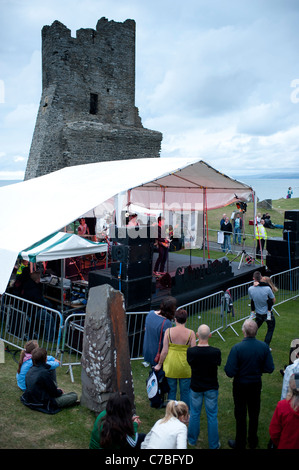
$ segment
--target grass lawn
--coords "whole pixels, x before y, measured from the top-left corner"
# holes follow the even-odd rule
[[[94,413],[82,406],[66,409],[55,415],[48,415],[30,410],[21,404],[20,399],[21,393],[17,386],[15,378],[20,351],[9,347],[5,352],[5,362],[0,364],[0,449],[88,449],[91,432],[95,418]],[[282,379],[279,370],[288,364],[291,339],[299,337],[299,300],[293,300],[276,307],[280,316],[276,318],[276,327],[271,345],[276,370],[271,375],[265,374],[263,378],[262,400],[259,427],[260,448],[265,449],[269,440],[268,427],[277,402],[280,398]],[[210,339],[210,344],[220,348],[222,352],[222,364],[219,369],[219,430],[222,449],[228,449],[227,440],[234,437],[235,429],[232,394],[232,380],[226,377],[223,369],[231,347],[242,339],[241,322],[234,326],[239,336],[229,329],[223,332],[224,341],[216,334]],[[164,415],[164,411],[150,408],[145,385],[149,370],[142,365],[142,360],[131,361],[134,384],[136,408],[142,422],[140,432],[148,432],[157,419]],[[269,212],[273,223],[283,224],[285,210],[299,209],[299,198],[274,200],[272,210],[257,209],[260,213]],[[75,383],[71,382],[70,375],[66,373],[66,367],[57,368],[58,385],[66,392],[75,391],[81,396],[80,367],[76,365],[73,369]],[[225,211],[229,217],[237,206],[233,205],[208,212],[209,240],[217,240],[220,219]],[[201,429],[197,449],[208,449],[206,418],[204,410],[202,410]],[[253,216],[253,204],[249,202],[245,218],[246,223],[245,231],[248,236],[247,242],[253,234],[253,228],[248,222]],[[282,229],[268,230],[268,237],[282,237]],[[264,324],[258,332],[258,339],[264,340],[266,325]],[[213,259],[219,257],[219,252],[210,254]],[[197,255],[202,255],[199,249]]]
[[[19,352],[10,347],[5,353],[5,363],[0,364],[0,449],[88,449],[90,436],[95,417],[93,412],[80,406],[64,410],[56,415],[48,415],[30,410],[20,403],[20,397],[21,393],[17,386],[15,377]],[[282,379],[279,371],[288,362],[288,358],[291,340],[299,336],[298,307],[299,300],[292,300],[276,308],[280,316],[276,316],[276,327],[272,343],[275,370],[272,375],[264,374],[263,379],[262,401],[259,426],[260,449],[265,449],[269,440],[268,429],[271,418],[277,402],[280,398]],[[223,332],[224,342],[217,334],[210,339],[210,344],[220,348],[222,352],[222,364],[219,369],[219,428],[221,445],[222,449],[228,449],[227,440],[234,437],[235,423],[233,410],[232,389],[232,381],[224,374],[224,367],[229,351],[234,344],[242,339],[241,322],[234,326],[240,337],[229,329]],[[137,412],[140,416],[142,423],[140,427],[140,432],[148,432],[155,421],[164,415],[164,410],[158,410],[150,408],[146,393],[145,382],[150,370],[142,365],[142,360],[132,361],[132,368]],[[75,381],[73,384],[65,366],[57,369],[58,384],[65,392],[76,391],[80,397],[81,392],[80,375],[80,365],[73,368]],[[203,409],[202,414],[200,437],[196,449],[208,449],[206,418]],[[258,332],[258,339],[263,340],[266,327],[264,324]]]

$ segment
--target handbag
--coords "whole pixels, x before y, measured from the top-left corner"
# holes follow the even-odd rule
[[[163,329],[164,324],[166,320],[164,318],[164,320],[161,327],[159,343],[158,351],[154,359],[155,362],[158,363],[159,363],[161,352],[161,344]]]

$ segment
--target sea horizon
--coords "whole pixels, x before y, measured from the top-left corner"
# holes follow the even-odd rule
[[[278,200],[276,199],[286,198],[288,188],[291,187],[293,191],[292,197],[299,197],[299,174],[296,173],[289,178],[284,173],[282,177],[278,177],[277,174],[270,174],[263,176],[258,174],[254,175],[247,175],[229,176],[232,178],[240,182],[248,185],[252,187],[257,198],[261,201],[267,199]],[[0,187],[1,187],[22,182],[24,180],[0,180]]]

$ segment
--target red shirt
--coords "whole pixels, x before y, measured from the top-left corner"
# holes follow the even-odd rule
[[[299,449],[299,411],[295,412],[291,406],[289,400],[284,399],[284,400],[279,401],[274,412],[272,419],[270,423],[269,430],[271,439],[278,449]]]

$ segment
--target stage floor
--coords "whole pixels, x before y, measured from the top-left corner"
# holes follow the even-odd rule
[[[168,296],[176,297],[178,305],[184,305],[220,291],[224,291],[234,286],[243,284],[252,281],[252,276],[254,271],[258,270],[265,274],[265,268],[257,261],[247,266],[245,256],[241,262],[241,253],[236,257],[234,261],[230,261],[224,256],[217,259],[211,259],[193,256],[191,250],[191,254],[181,254],[169,251],[168,260],[165,268],[168,274],[164,279],[155,275],[133,279],[129,279],[121,281],[111,273],[111,268],[103,266],[99,269],[95,266],[96,271],[90,271],[88,276],[89,282],[89,287],[106,283],[110,284],[116,289],[120,289],[129,303],[128,307],[129,311],[140,311],[144,301],[146,310],[149,306],[155,309],[159,308],[162,298]],[[207,268],[210,263],[213,265],[207,274],[205,269],[200,270],[200,266]],[[158,254],[154,252],[152,263],[153,268]],[[182,268],[177,273],[184,273],[184,276],[180,275],[176,276],[177,268]],[[186,270],[182,269],[191,267],[191,269]],[[136,300],[136,309],[134,304]]]
[[[217,292],[221,290],[225,290],[231,287],[251,281],[252,279],[253,272],[257,270],[264,272],[265,268],[257,261],[247,266],[245,256],[241,262],[241,254],[233,261],[229,262],[231,269],[231,274],[224,277],[220,275],[212,278],[213,280],[210,284],[205,283],[201,286],[201,282],[198,283],[198,288],[190,290],[187,289],[178,294],[174,295],[180,305],[199,299]],[[189,266],[194,269],[199,267],[201,265],[207,265],[208,259],[195,256],[183,254],[169,252],[166,268],[171,277],[173,278],[178,268],[185,268]],[[155,292],[152,293],[152,301],[151,303],[154,308],[158,307],[161,300],[164,296],[171,295],[171,288],[166,288],[161,286],[160,282],[156,282],[156,287]],[[158,255],[154,252],[153,261],[153,267]],[[217,259],[221,262],[222,259],[228,260],[225,256]],[[216,260],[210,259],[211,263]]]

